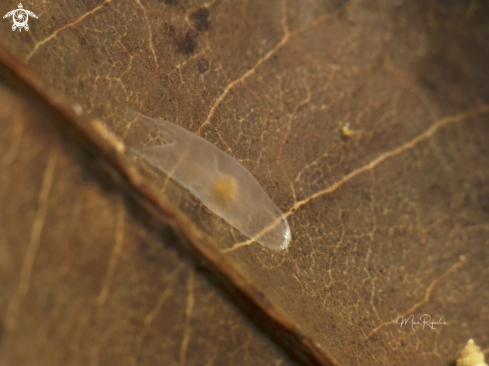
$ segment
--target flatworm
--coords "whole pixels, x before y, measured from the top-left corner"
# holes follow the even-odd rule
[[[131,111],[135,115],[138,122],[142,124],[150,131],[154,131],[165,144],[134,150],[150,163],[185,187],[197,197],[212,211],[249,238],[271,249],[280,250],[284,249],[291,243],[291,231],[285,216],[270,198],[250,172],[236,160],[203,138],[171,122],[150,118],[141,114]]]

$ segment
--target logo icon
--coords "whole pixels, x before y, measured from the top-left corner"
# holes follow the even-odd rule
[[[27,32],[29,30],[28,21],[29,15],[37,19],[37,15],[30,11],[25,9],[23,9],[23,5],[19,2],[18,8],[11,11],[4,15],[3,18],[4,19],[12,15],[13,23],[12,30],[14,31],[18,28],[20,33],[23,27]]]

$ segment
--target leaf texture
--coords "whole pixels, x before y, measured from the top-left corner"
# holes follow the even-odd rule
[[[86,116],[103,121],[84,125],[73,112],[64,123],[76,125],[74,134],[61,133],[61,141],[83,153],[76,160],[62,148],[49,123],[49,113],[17,113],[32,102],[3,87],[6,102],[2,112],[2,193],[2,283],[9,284],[2,301],[4,359],[21,363],[25,354],[8,345],[45,341],[60,354],[36,343],[45,361],[110,364],[114,359],[136,364],[148,362],[204,364],[293,362],[248,322],[229,302],[176,247],[191,249],[192,258],[208,262],[214,276],[241,295],[263,312],[268,333],[286,349],[288,343],[310,362],[339,365],[445,365],[455,362],[458,350],[472,337],[485,349],[489,344],[489,234],[489,76],[486,70],[489,54],[486,2],[295,1],[121,2],[107,0],[81,3],[48,2],[28,5],[39,17],[28,32],[12,32],[6,19],[1,23],[2,45],[25,63],[47,88],[43,104],[53,95],[61,95]],[[121,146],[147,143],[151,137],[127,117],[127,107],[178,124],[212,142],[248,168],[288,218],[294,240],[286,251],[271,251],[251,241],[206,208],[192,194]],[[126,201],[117,182],[110,190],[99,176],[87,178],[77,165],[89,164],[90,143],[109,160],[110,181],[130,181],[130,196],[142,195],[147,205],[159,208],[142,214]],[[411,315],[418,319],[423,313],[446,322],[433,329],[411,329],[396,322]],[[171,326],[150,316],[156,305],[171,315]],[[171,230],[155,235],[162,211]],[[229,360],[218,351],[235,347],[248,343]],[[236,328],[231,331],[217,321],[221,312]],[[205,328],[211,329],[216,343],[206,348]],[[2,14],[16,7],[13,1],[0,4]],[[39,333],[25,337],[25,330],[35,326]],[[246,332],[249,342],[230,336]],[[66,351],[64,334],[74,337]],[[16,212],[8,226],[5,213]],[[4,83],[15,89],[16,83],[5,77]]]

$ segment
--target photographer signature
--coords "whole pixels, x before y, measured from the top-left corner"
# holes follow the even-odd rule
[[[424,330],[426,326],[432,329],[438,329],[434,326],[441,325],[447,325],[447,323],[443,321],[442,321],[441,317],[438,321],[433,321],[431,320],[431,316],[427,314],[420,316],[419,321],[415,321],[413,313],[407,319],[402,316],[397,319],[396,324],[399,324],[400,326],[401,327],[405,325],[407,326],[409,322],[413,331],[415,330],[415,327],[422,326],[423,331]]]

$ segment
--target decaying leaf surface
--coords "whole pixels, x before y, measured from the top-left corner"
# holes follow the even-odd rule
[[[32,9],[40,18],[28,33],[9,33],[9,24],[2,22],[3,44],[26,62],[45,82],[81,105],[85,113],[98,118],[125,141],[144,143],[147,138],[126,116],[126,107],[172,121],[205,137],[246,166],[288,216],[294,241],[286,252],[272,252],[251,242],[212,214],[184,189],[134,158],[173,205],[177,206],[250,282],[339,365],[372,364],[445,364],[454,360],[459,347],[472,337],[484,348],[489,344],[488,236],[489,78],[485,70],[489,55],[487,20],[488,10],[484,2],[368,2],[293,2],[289,1],[191,2],[124,2],[102,1],[81,5],[43,3]],[[434,330],[410,330],[395,323],[413,314],[416,318],[425,313],[449,323]],[[356,133],[344,139],[338,131],[348,123]],[[16,5],[1,3],[2,15]]]
[[[172,237],[166,229],[140,224],[145,218],[127,212],[127,206],[108,181],[103,188],[95,182],[93,175],[60,142],[51,120],[56,117],[33,99],[11,91],[2,85],[0,89],[2,104],[0,119],[1,130],[0,151],[2,169],[0,199],[2,210],[0,253],[2,294],[0,303],[3,325],[1,348],[1,363],[5,365],[24,364],[48,365],[87,364],[147,365],[256,364],[293,364],[279,349],[249,323],[200,273],[164,239]]]

